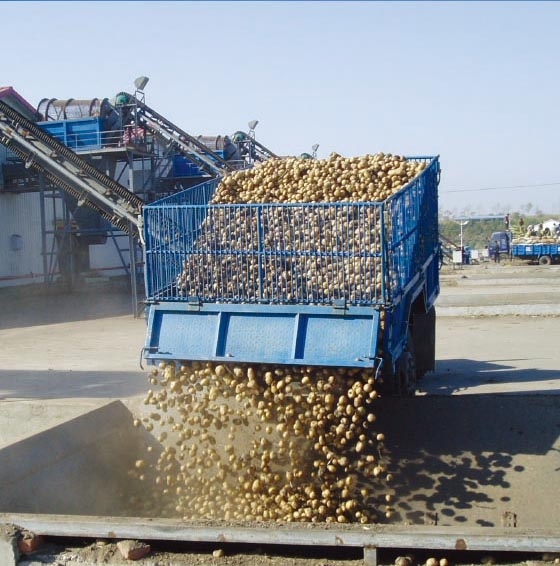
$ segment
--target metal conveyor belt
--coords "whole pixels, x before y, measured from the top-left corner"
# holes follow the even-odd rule
[[[174,143],[180,152],[189,159],[213,176],[221,176],[228,172],[234,171],[234,167],[220,156],[211,150],[203,143],[198,140],[149,107],[144,103],[128,93],[123,93],[127,96],[130,103],[136,106],[138,113],[137,118],[139,123],[143,124],[152,132],[166,141]]]
[[[77,199],[80,203],[96,210],[99,214],[121,230],[139,237],[141,232],[141,213],[144,202],[133,193],[83,159],[71,150],[6,104],[0,100],[0,143],[8,148],[24,161],[26,165],[44,174],[48,180]]]
[[[278,158],[278,156],[259,142],[253,139],[252,142],[256,149],[258,154],[262,160],[274,158]]]

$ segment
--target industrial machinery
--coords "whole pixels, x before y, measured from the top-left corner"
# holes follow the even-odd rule
[[[209,205],[220,179],[213,180],[143,207],[146,261],[145,274],[148,308],[148,332],[143,356],[152,362],[181,360],[372,368],[396,394],[413,393],[416,379],[435,367],[435,301],[439,292],[439,247],[437,213],[437,190],[440,173],[438,157],[410,158],[427,164],[422,173],[384,202],[363,202]],[[326,249],[319,244],[323,235],[315,230],[304,247],[297,243],[306,227],[318,218],[325,232],[335,221],[354,225],[362,233],[370,234],[370,245],[343,240]],[[369,292],[354,294],[347,286],[328,284],[343,280],[343,262],[361,262],[360,287]],[[248,221],[242,244],[232,241],[231,228],[240,217]],[[181,286],[181,274],[187,265],[193,285]],[[295,290],[287,294],[282,282],[289,276]],[[248,284],[240,285],[241,273],[253,273]],[[321,261],[328,261],[331,267],[320,274]],[[321,278],[326,284],[319,290],[315,282]],[[224,268],[217,274],[216,263]]]
[[[45,178],[76,199],[80,205],[85,205],[93,209],[112,224],[130,234],[140,235],[140,217],[143,201],[129,190],[84,159],[5,102],[0,100],[0,142],[25,162],[25,166],[44,174]]]
[[[120,109],[122,122],[124,127],[144,128],[159,138],[160,142],[191,161],[203,171],[207,176],[214,177],[235,170],[235,166],[230,163],[216,152],[211,150],[208,146],[197,138],[191,135],[151,108],[138,98],[130,94],[124,92],[117,94],[116,107]]]
[[[232,141],[236,144],[242,157],[250,161],[256,161],[258,162],[273,158],[278,158],[279,156],[266,147],[254,138],[254,136],[238,130],[232,137]]]

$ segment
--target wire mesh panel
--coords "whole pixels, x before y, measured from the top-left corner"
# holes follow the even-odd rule
[[[307,205],[224,205],[151,208],[147,228],[152,236],[147,245],[147,266],[149,293],[158,299],[185,300],[195,296],[204,301],[232,302],[328,304],[341,300],[354,304],[373,304],[382,301],[381,203],[344,204],[339,203]],[[157,237],[149,226],[157,227]]]
[[[423,173],[386,201],[385,216],[387,240],[387,262],[389,282],[388,286],[389,300],[393,301],[399,295],[405,292],[407,286],[416,275],[422,270],[425,263],[438,251],[438,223],[437,178],[439,171],[437,159],[433,159]]]
[[[189,301],[194,297],[203,302],[334,304],[340,301],[356,305],[374,305],[386,303],[403,292],[408,284],[437,246],[437,193],[432,184],[437,182],[437,159],[433,159],[422,174],[388,200],[380,203],[357,202],[285,204],[208,205],[218,180],[203,184],[144,207],[144,218],[146,245],[146,282],[148,295],[152,300]]]

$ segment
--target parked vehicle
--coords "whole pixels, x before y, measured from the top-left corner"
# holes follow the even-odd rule
[[[560,262],[560,243],[518,243],[512,245],[511,250],[512,257],[515,257],[520,259],[538,263],[540,265],[548,265]]]
[[[496,241],[498,244],[498,250],[500,255],[505,255],[509,256],[511,251],[512,233],[509,231],[499,231],[493,233],[489,239],[488,248],[489,253],[490,257],[493,257],[495,251],[495,247]]]

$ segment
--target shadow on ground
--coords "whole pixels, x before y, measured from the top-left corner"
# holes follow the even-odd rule
[[[150,460],[154,463],[161,451],[161,446],[144,428],[133,426],[133,415],[120,401],[114,401],[78,417],[0,449],[0,513],[23,513],[83,515],[137,516],[141,508],[144,516],[151,516],[164,500],[160,489],[155,499],[150,497],[150,486],[155,485],[148,468],[145,481],[139,482],[134,472],[139,458]],[[153,501],[154,507],[147,506],[148,500]],[[150,454],[147,450],[148,446],[153,450]]]
[[[404,399],[383,398],[379,404],[377,425],[387,436],[388,468],[394,475],[392,486],[396,499],[397,520],[417,524],[429,524],[481,526],[510,526],[512,516],[517,517],[521,526],[538,528],[560,526],[560,519],[554,493],[559,493],[560,445],[560,397],[492,395],[486,394],[459,396],[427,396]]]
[[[515,390],[510,394],[535,394],[539,393],[560,394],[560,370],[519,369],[512,363],[529,362],[534,358],[520,357],[515,359],[501,359],[482,361],[463,359],[437,360],[435,373],[428,374],[420,381],[418,389],[419,393],[442,395],[451,395],[457,393],[464,393],[475,387],[483,385],[508,384],[516,385]],[[544,387],[538,385],[544,382],[551,382],[550,386]],[[518,387],[525,383],[527,387]],[[555,382],[559,386],[554,386]]]

